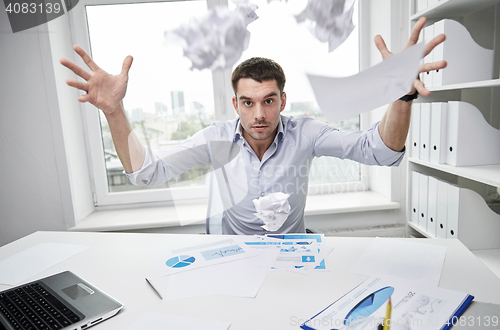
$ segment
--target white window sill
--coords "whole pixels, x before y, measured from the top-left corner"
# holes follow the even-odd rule
[[[207,206],[204,202],[199,204],[194,204],[163,207],[146,207],[96,211],[91,214],[81,221],[75,226],[68,229],[70,231],[119,231],[158,228],[186,225],[205,224]],[[309,216],[344,213],[383,210],[398,209],[400,206],[398,202],[393,202],[381,194],[369,191],[363,192],[315,195],[308,196],[305,211],[305,217]],[[182,223],[178,220],[180,215],[182,219]]]

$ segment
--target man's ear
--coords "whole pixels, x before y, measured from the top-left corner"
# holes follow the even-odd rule
[[[234,107],[237,114],[239,115],[238,103],[236,95],[235,97],[234,95],[232,99],[233,107]]]
[[[281,103],[280,112],[281,112],[285,109],[286,103],[286,94],[287,93],[283,92],[281,98]]]

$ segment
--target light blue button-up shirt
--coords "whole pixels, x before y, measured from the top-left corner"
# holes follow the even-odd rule
[[[308,174],[314,157],[329,156],[353,160],[364,164],[390,166],[399,165],[405,153],[393,151],[383,143],[378,130],[378,123],[374,124],[369,130],[352,132],[339,130],[317,120],[305,116],[291,117],[281,116],[276,137],[260,161],[243,136],[239,119],[223,122],[216,122],[187,139],[182,145],[154,152],[148,148],[142,169],[127,175],[132,183],[138,185],[155,185],[163,183],[195,166],[206,164],[210,164],[219,190],[217,198],[222,203],[224,214],[222,226],[223,234],[262,234],[266,232],[260,227],[265,223],[255,215],[256,211],[253,200],[272,193],[281,192],[291,195],[288,199],[291,209],[286,221],[276,233],[301,233],[305,231],[304,212],[308,187]]]

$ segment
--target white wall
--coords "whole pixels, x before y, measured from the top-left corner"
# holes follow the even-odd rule
[[[60,25],[58,31],[49,30],[49,23],[13,34],[2,2],[0,6],[0,183],[0,246],[38,230],[65,230],[90,211],[92,197],[88,189],[86,196],[75,194],[74,183],[80,184],[79,191],[84,192],[83,185],[75,178],[79,176],[90,187],[88,176],[77,170],[71,171],[74,162],[67,158],[66,148],[78,148],[73,152],[85,154],[84,147],[79,141],[70,140],[66,145],[63,136],[63,127],[68,131],[74,131],[77,126],[81,126],[81,121],[76,125],[66,118],[63,126],[61,116],[66,111],[72,111],[71,107],[60,108],[68,105],[67,98],[58,99],[57,87],[64,83],[65,77],[54,78],[59,69],[54,70],[54,66],[50,43],[50,39],[62,41],[69,32],[69,26]],[[55,20],[63,24],[64,17]],[[73,203],[79,197],[80,203]],[[66,43],[71,43],[67,37]]]
[[[0,169],[1,185],[0,206],[1,214],[0,245],[38,230],[65,230],[64,209],[62,202],[61,178],[58,172],[58,155],[60,146],[54,140],[52,104],[54,96],[45,76],[49,68],[44,68],[44,57],[41,53],[40,42],[47,38],[47,34],[39,33],[37,28],[13,34],[2,3],[0,13],[0,138]]]

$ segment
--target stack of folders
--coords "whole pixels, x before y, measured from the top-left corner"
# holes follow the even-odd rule
[[[463,25],[456,21],[448,19],[444,19],[424,28],[420,39],[427,43],[435,37],[441,34],[446,34],[446,40],[438,46],[422,60],[425,64],[443,60],[447,60],[447,67],[443,69],[422,73],[421,79],[427,87],[434,87],[493,79],[494,50],[484,48],[476,43],[468,31]]]
[[[485,201],[478,193],[418,172],[411,171],[411,222],[432,237],[443,238],[457,238],[470,248],[496,248],[500,243],[497,236],[500,229],[500,216],[488,207]]]
[[[454,166],[466,166],[500,164],[500,158],[500,130],[493,127],[486,121],[481,111],[471,104],[459,101],[451,101],[447,102],[417,103],[412,104],[411,132],[410,139],[411,157],[438,164],[446,164]]]
[[[418,172],[412,171],[411,222],[434,237],[441,238],[458,238],[458,227],[460,196],[460,189],[459,187]]]

